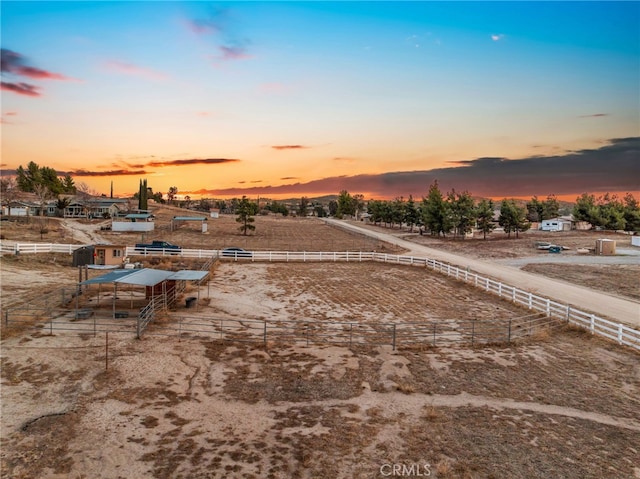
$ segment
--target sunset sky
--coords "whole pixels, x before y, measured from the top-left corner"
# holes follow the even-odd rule
[[[166,193],[171,185],[194,197],[260,196],[273,198],[335,194],[344,189],[373,198],[422,197],[435,178],[443,189],[469,190],[473,195],[493,197],[547,195],[574,198],[582,192],[640,192],[640,2],[113,2],[1,1],[2,84],[2,169],[4,175],[31,161],[70,175],[107,195],[112,180],[115,195],[131,195],[144,177],[155,191]]]

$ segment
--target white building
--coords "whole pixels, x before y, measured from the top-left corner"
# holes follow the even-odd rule
[[[540,229],[543,231],[570,231],[572,228],[572,223],[570,219],[560,218],[555,218],[551,219],[543,220],[540,224]]]

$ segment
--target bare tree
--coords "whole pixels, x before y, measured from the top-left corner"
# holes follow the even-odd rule
[[[0,179],[0,192],[3,205],[4,203],[7,207],[8,215],[11,216],[11,204],[20,196],[20,191],[17,186],[15,178],[8,176]]]
[[[44,216],[44,210],[47,200],[52,199],[54,196],[48,187],[42,184],[35,184],[33,187],[33,192],[37,197],[39,201],[40,209],[40,216]]]

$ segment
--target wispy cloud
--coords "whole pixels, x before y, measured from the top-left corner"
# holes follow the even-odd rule
[[[5,75],[16,77],[16,81],[10,81],[2,80],[0,89],[26,96],[37,97],[42,95],[40,87],[24,81],[19,78],[22,77],[31,80],[49,80],[78,81],[75,79],[64,75],[39,68],[29,65],[24,56],[14,51],[2,48],[0,51],[0,70]]]
[[[605,117],[610,115],[607,113],[595,113],[597,114],[582,115],[578,117],[581,118],[590,118]]]
[[[3,90],[10,91],[19,94],[27,96],[37,97],[41,96],[41,88],[34,85],[22,82],[17,83],[1,81],[0,88]]]
[[[180,166],[184,166],[198,164],[223,164],[228,163],[239,162],[239,159],[215,158],[210,158],[206,159],[181,159],[165,161],[152,161],[146,164],[146,166],[151,167],[159,167]]]
[[[104,66],[110,71],[136,77],[140,77],[152,80],[165,80],[169,77],[167,74],[148,68],[130,63],[117,60],[108,60],[104,62]]]
[[[270,148],[277,150],[289,150],[306,149],[310,148],[309,146],[299,145],[274,145]]]
[[[505,35],[503,34],[492,34],[491,37],[492,40],[496,42],[501,40],[504,39]]]
[[[247,48],[243,46],[238,45],[230,46],[223,45],[219,47],[220,55],[214,57],[214,60],[238,60],[247,59],[253,57],[248,52]]]
[[[213,64],[217,65],[223,62],[250,59],[253,55],[248,51],[249,40],[240,34],[237,26],[233,25],[232,19],[231,10],[227,8],[211,8],[206,18],[188,19],[186,22],[187,28],[193,33],[200,35],[210,35],[214,37],[217,44],[216,49],[216,53],[211,56]]]
[[[115,176],[128,176],[143,175],[149,173],[145,170],[127,170],[123,169],[104,171],[94,171],[82,169],[61,173],[63,172],[59,172],[59,174],[65,174],[67,173],[73,176],[82,177],[92,177]]]

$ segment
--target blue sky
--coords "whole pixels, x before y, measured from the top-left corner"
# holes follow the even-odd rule
[[[640,2],[24,2],[2,1],[2,167],[6,174],[31,160],[66,173],[104,193],[112,180],[117,194],[133,193],[142,177],[158,192],[176,185],[182,194],[217,196],[252,194],[279,196],[331,194],[343,188],[372,197],[421,196],[434,179],[448,178],[443,186],[487,196],[540,195],[576,195],[585,191],[639,191],[638,136],[640,129]],[[549,191],[550,177],[572,164],[582,168]],[[494,158],[491,181],[483,173],[484,158]],[[518,166],[531,165],[515,179],[508,176]],[[407,172],[417,181],[406,182]]]

